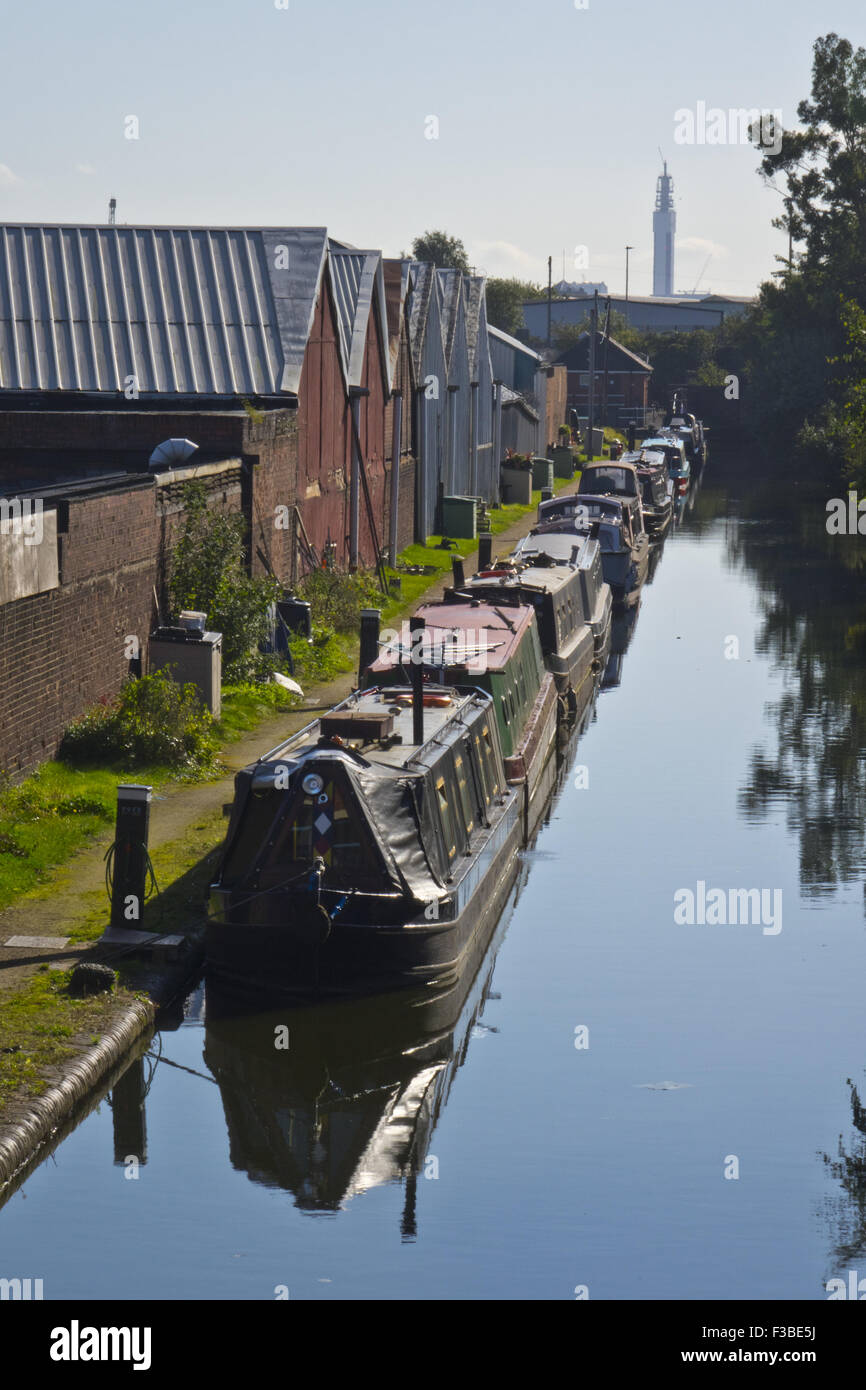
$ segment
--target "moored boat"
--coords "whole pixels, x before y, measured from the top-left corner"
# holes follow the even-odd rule
[[[474,688],[441,686],[429,691],[416,686],[359,691],[237,774],[229,830],[211,892],[211,910],[205,939],[208,973],[234,985],[288,997],[358,994],[449,982],[466,958],[475,934],[498,915],[516,870],[521,833],[520,796],[507,782],[491,695]]]
[[[651,543],[661,541],[666,535],[672,520],[676,495],[673,481],[670,477],[664,454],[648,450],[644,450],[631,456],[641,488],[641,500],[645,527]]]
[[[547,781],[543,771],[556,746],[557,726],[568,718],[567,702],[559,697],[553,676],[545,667],[534,607],[526,604],[505,607],[477,600],[421,605],[414,620],[425,625],[413,633],[408,622],[393,639],[386,641],[364,676],[364,684],[380,686],[409,680],[412,664],[421,662],[426,690],[436,690],[437,684],[474,685],[491,694],[501,744],[507,781],[522,791],[525,836],[529,835],[542,809]]]
[[[643,440],[641,455],[651,452],[663,454],[668,466],[669,473],[674,482],[677,491],[681,496],[688,492],[691,480],[691,466],[683,440],[679,436],[669,432],[663,432],[658,435]]]
[[[605,581],[610,586],[615,603],[630,604],[636,601],[647,572],[649,549],[648,538],[644,529],[639,498],[626,496],[577,494],[543,501],[539,507],[539,522],[531,534],[532,542],[538,549],[541,537],[545,537],[545,548],[552,554],[561,554],[567,542],[548,542],[546,538],[553,535],[597,538],[601,548],[602,569]],[[523,545],[531,543],[527,537]]]
[[[574,536],[568,552],[554,559],[541,548],[527,545],[528,537],[518,543],[511,555],[496,560],[489,569],[480,571],[455,590],[446,591],[446,599],[451,603],[484,602],[498,606],[528,604],[534,608],[544,660],[569,708],[570,717],[578,717],[589,698],[595,673],[605,665],[610,642],[611,596],[603,578],[601,550],[597,542],[586,536]]]

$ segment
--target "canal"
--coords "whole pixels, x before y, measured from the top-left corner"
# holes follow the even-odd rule
[[[653,574],[585,730],[568,753],[555,798],[477,973],[445,998],[234,1018],[196,989],[177,1022],[0,1210],[0,1266],[44,1280],[45,1299],[575,1299],[827,1299],[826,1284],[866,1261],[866,1054],[863,824],[866,805],[865,608],[859,608],[858,539],[826,535],[823,496],[792,491],[758,465],[718,449]]]

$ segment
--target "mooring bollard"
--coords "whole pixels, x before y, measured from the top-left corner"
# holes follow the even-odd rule
[[[362,608],[361,613],[358,682],[359,688],[363,688],[364,676],[369,666],[375,662],[379,654],[379,643],[381,616],[381,610],[374,608]]]
[[[493,538],[492,533],[483,533],[479,535],[478,563],[479,565],[479,570],[484,570],[490,567],[492,559],[492,552]]]
[[[115,841],[113,846],[112,865],[111,927],[116,928],[139,927],[143,910],[149,861],[147,849],[149,829],[149,813],[153,787],[137,784],[119,784],[118,789]]]

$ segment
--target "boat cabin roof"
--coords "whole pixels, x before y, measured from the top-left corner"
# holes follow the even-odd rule
[[[578,520],[587,517],[594,519],[603,517],[621,524],[623,511],[630,506],[632,499],[627,497],[587,494],[573,494],[563,498],[554,498],[541,502],[538,509],[539,523],[574,518]]]
[[[684,457],[685,455],[685,443],[678,435],[669,434],[667,435],[654,437],[644,441],[644,449],[649,450],[664,451],[666,452],[672,449]]]
[[[484,656],[484,670],[497,670],[505,667],[517,650],[526,632],[536,621],[534,608],[524,604],[502,610],[494,604],[477,599],[463,602],[421,605],[416,616],[424,618],[426,625],[421,638],[424,665],[437,666],[477,665],[478,656]],[[372,676],[411,660],[413,644],[408,621],[404,621],[398,640],[386,643],[369,669]]]
[[[577,567],[578,556],[573,560],[553,567],[533,564],[531,560],[522,557],[519,544],[507,562],[497,562],[497,567],[488,571],[482,571],[467,581],[461,592],[485,594],[488,598],[493,593],[501,593],[504,600],[511,596],[518,597],[524,589],[533,594],[553,594],[564,588],[573,580]],[[579,550],[582,538],[574,536],[571,548]]]
[[[266,754],[247,770],[254,773],[254,786],[266,786],[274,780],[277,767],[293,769],[309,757],[326,755],[343,757],[360,766],[404,773],[419,769],[439,756],[443,743],[465,731],[467,718],[490,705],[490,697],[480,690],[461,686],[436,686],[435,692],[425,687],[423,742],[416,745],[413,733],[412,689],[407,685],[358,691]]]

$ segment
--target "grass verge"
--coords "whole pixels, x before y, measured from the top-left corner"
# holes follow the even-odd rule
[[[0,1018],[0,1110],[13,1094],[17,1097],[38,1096],[49,1084],[48,1071],[80,1051],[83,1045],[96,1044],[116,1013],[119,1003],[135,997],[121,988],[108,994],[76,999],[68,994],[66,972],[42,966],[20,992],[4,1000]]]

